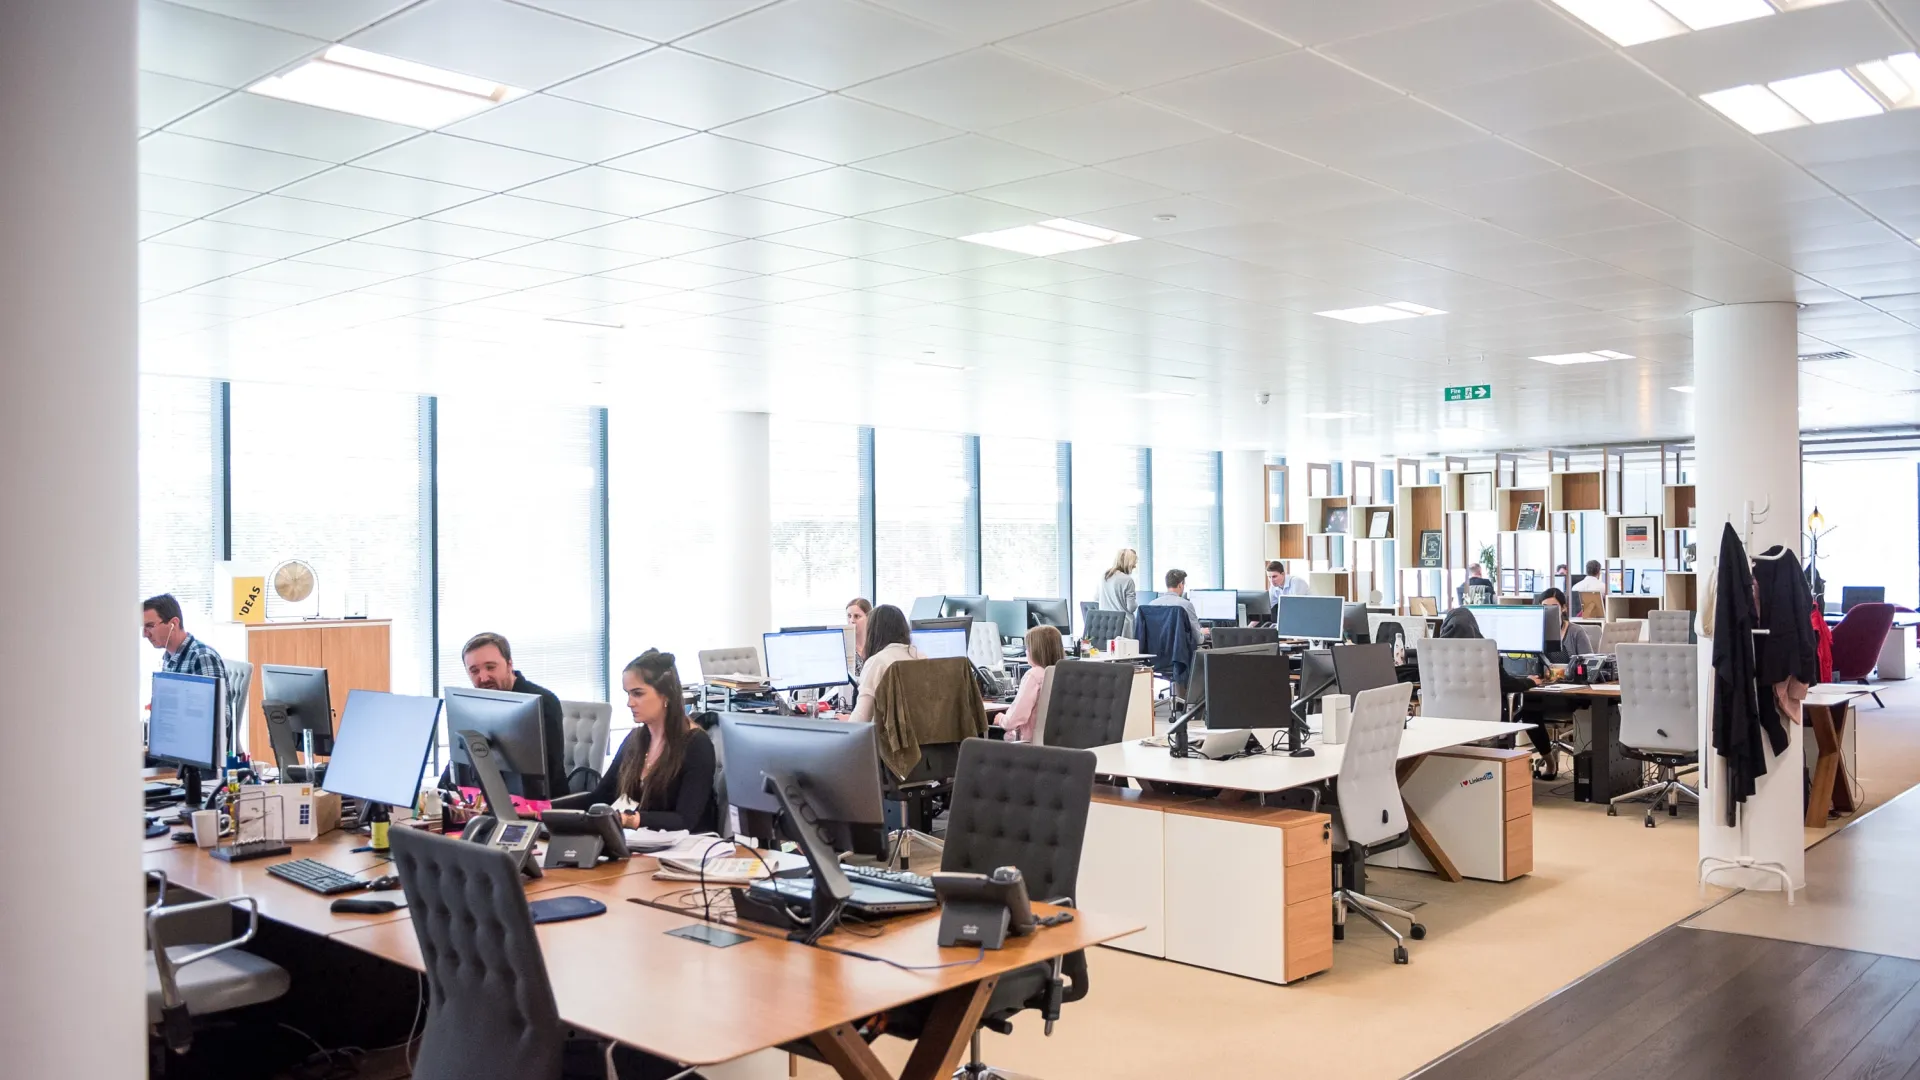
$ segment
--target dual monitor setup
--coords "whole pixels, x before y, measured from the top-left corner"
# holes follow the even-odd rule
[[[1021,640],[1029,629],[1044,625],[1054,626],[1064,635],[1070,634],[1072,604],[1066,598],[1018,598],[997,601],[981,595],[938,595],[917,597],[908,615],[916,623],[935,620],[964,618],[995,624],[1003,641],[1014,642]]]
[[[1203,714],[1208,731],[1198,754],[1219,759],[1267,750],[1250,737],[1253,729],[1280,729],[1285,737],[1284,752],[1294,756],[1311,756],[1313,751],[1304,745],[1310,735],[1307,707],[1330,692],[1352,697],[1364,691],[1392,685],[1399,680],[1390,644],[1339,645],[1300,653],[1299,693],[1295,695],[1289,656],[1276,641],[1261,644],[1205,650],[1199,675],[1189,687],[1188,710],[1170,729],[1170,745],[1174,756],[1196,756],[1188,750],[1187,723]],[[1277,736],[1271,750],[1284,751]]]

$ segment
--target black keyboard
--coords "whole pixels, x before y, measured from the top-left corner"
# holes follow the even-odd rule
[[[208,852],[213,858],[231,863],[276,856],[290,853],[291,847],[283,841],[273,840],[262,840],[216,846]]]
[[[366,881],[312,859],[301,859],[274,864],[266,868],[269,874],[323,895],[333,895],[366,889]]]
[[[843,864],[842,869],[846,876],[855,883],[863,882],[899,891],[931,898],[936,896],[932,881],[928,877],[904,871],[897,871],[882,867]]]

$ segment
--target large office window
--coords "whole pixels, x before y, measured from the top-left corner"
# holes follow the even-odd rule
[[[980,443],[980,478],[982,590],[987,595],[999,598],[1061,596],[1066,583],[1061,578],[1060,504],[1067,488],[1058,444],[1049,440],[981,438]]]
[[[295,604],[281,600],[268,583],[267,618],[361,615],[392,620],[391,688],[398,693],[425,693],[431,689],[428,554],[423,547],[426,481],[422,399],[414,395],[235,382],[231,389],[232,554],[235,573],[269,574],[284,560],[301,560],[314,568],[315,594]]]
[[[468,685],[458,649],[474,633],[493,630],[509,638],[516,669],[565,700],[602,700],[606,693],[607,646],[603,595],[606,554],[602,542],[603,426],[597,409],[443,397],[438,404],[438,422],[439,669],[442,685]]]
[[[772,555],[772,608],[775,625],[815,625],[843,621],[845,603],[862,592],[860,429],[854,426],[796,421],[774,416],[769,427]]]
[[[617,694],[625,663],[650,648],[674,653],[683,683],[699,679],[699,650],[759,643],[758,639],[728,640],[725,611],[744,574],[728,563],[727,541],[737,507],[738,493],[711,479],[720,449],[711,444],[717,433],[711,416],[662,413],[650,403],[609,408],[607,439],[610,664],[616,728],[632,722]]]
[[[1830,603],[1839,603],[1845,586],[1880,586],[1888,602],[1910,607],[1920,604],[1920,575],[1916,571],[1916,529],[1920,516],[1916,495],[1920,487],[1914,454],[1883,457],[1842,457],[1807,459],[1803,465],[1802,521],[1817,506],[1830,533],[1819,540],[1818,571],[1826,584],[1825,599]],[[1702,546],[1717,542],[1718,525],[1698,531]]]
[[[1142,590],[1159,589],[1149,578],[1150,535],[1147,520],[1148,499],[1144,449],[1075,445],[1072,458],[1073,598],[1077,601],[1096,600],[1099,584],[1120,548],[1134,548],[1142,557],[1135,575]]]
[[[180,601],[188,630],[226,649],[213,627],[215,564],[220,558],[221,467],[218,406],[220,384],[203,379],[142,375],[139,386],[139,586],[141,598],[170,592]],[[127,646],[139,650],[141,672],[158,670],[160,653],[129,634]],[[138,699],[144,704],[149,691],[143,681]]]
[[[1167,570],[1175,568],[1187,571],[1190,588],[1219,588],[1222,584],[1219,518],[1220,455],[1213,451],[1181,451],[1155,450],[1152,456],[1153,581],[1161,583]]]
[[[877,601],[909,608],[915,596],[968,593],[968,511],[972,490],[968,466],[968,440],[966,436],[944,433],[881,429],[874,434],[875,576]]]

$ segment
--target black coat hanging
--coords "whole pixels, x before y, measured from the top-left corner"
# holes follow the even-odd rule
[[[1759,627],[1753,575],[1740,537],[1730,523],[1723,528],[1717,573],[1713,635],[1712,742],[1714,751],[1725,760],[1727,771],[1726,824],[1736,827],[1741,806],[1755,792],[1758,779],[1767,772],[1767,744],[1773,740],[1766,728],[1756,680],[1755,630]],[[1775,712],[1770,702],[1763,711],[1771,717]],[[1778,728],[1777,716],[1771,722]]]

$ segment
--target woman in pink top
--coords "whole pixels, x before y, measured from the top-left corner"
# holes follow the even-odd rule
[[[1022,678],[1013,705],[996,723],[1007,731],[1008,742],[1030,742],[1035,712],[1040,703],[1040,690],[1046,671],[1061,660],[1064,654],[1063,642],[1057,627],[1044,625],[1028,630],[1025,637],[1027,655],[1030,666]]]

